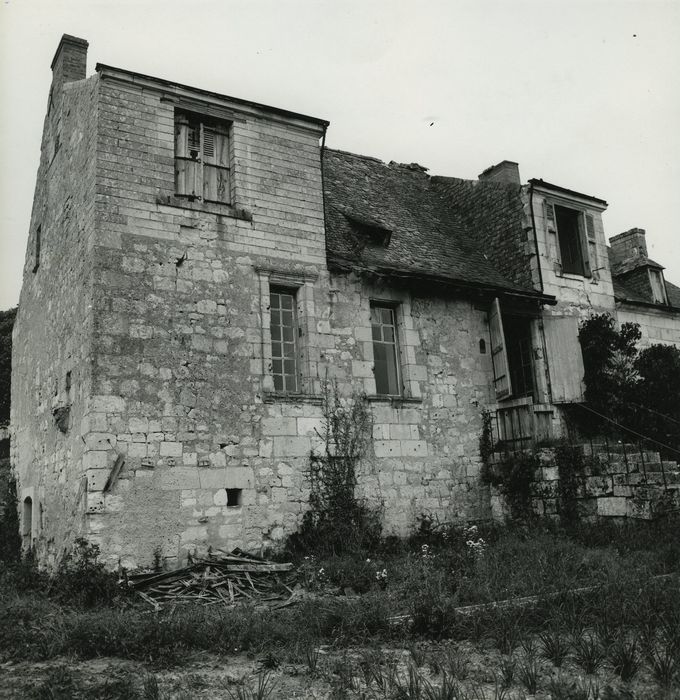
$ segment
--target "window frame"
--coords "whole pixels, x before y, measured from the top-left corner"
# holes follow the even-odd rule
[[[262,390],[266,400],[271,400],[277,397],[313,397],[321,392],[321,384],[318,373],[318,348],[311,338],[315,324],[314,284],[319,276],[308,272],[300,274],[275,268],[257,266],[255,270],[259,277],[260,319],[260,339],[253,347],[252,371],[260,376]],[[270,288],[282,288],[293,291],[295,295],[297,318],[297,392],[283,391],[276,390],[272,371],[272,348],[271,327]]]
[[[270,334],[271,360],[272,364],[271,373],[274,383],[274,391],[278,393],[299,393],[301,381],[300,374],[301,361],[299,344],[300,328],[298,318],[298,289],[271,283],[269,288]],[[285,341],[284,336],[285,325],[281,322],[277,325],[280,330],[280,337],[275,340],[273,330],[275,326],[272,319],[272,312],[276,310],[280,312],[288,311],[282,304],[275,310],[273,306],[273,296],[278,295],[280,304],[282,296],[290,297],[292,301],[290,310],[292,319],[292,341]],[[293,360],[293,374],[285,372],[285,362]],[[290,343],[293,347],[292,357],[286,356],[284,346]],[[275,342],[281,345],[281,354],[276,356],[274,351]],[[274,365],[277,361],[281,362],[282,372],[274,372]],[[276,378],[281,376],[282,382],[282,387],[278,389]],[[290,376],[293,380],[293,387],[289,389],[288,382]]]
[[[572,275],[589,279],[594,282],[598,281],[597,270],[597,237],[594,214],[583,207],[570,202],[566,203],[562,201],[550,201],[547,197],[544,201],[546,228],[547,232],[555,234],[555,249],[561,275]],[[556,207],[572,212],[576,215],[577,243],[580,259],[580,270],[565,269],[562,240],[566,246],[569,242],[566,238],[567,232],[560,233],[560,228],[558,224]]]
[[[191,201],[199,201],[221,205],[232,205],[232,188],[231,146],[232,136],[232,122],[185,109],[176,109],[174,115],[174,150],[175,196],[185,198]],[[211,186],[213,181],[212,175],[214,173],[215,197],[210,196],[212,192]],[[179,163],[191,164],[196,167],[180,167]],[[217,197],[221,189],[225,193],[223,198]],[[193,178],[193,186],[189,183]],[[184,184],[180,183],[183,176]],[[208,161],[209,156],[214,160]],[[211,138],[206,138],[209,133]],[[211,143],[210,149],[207,142]],[[196,142],[196,131],[198,138]]]
[[[399,334],[399,321],[398,317],[399,303],[387,302],[380,300],[370,300],[370,314],[373,354],[373,363],[376,386],[376,396],[383,397],[404,397],[404,391],[403,372],[401,365],[401,352]],[[391,355],[394,361],[394,372],[397,391],[395,393],[389,392],[381,392],[378,387],[378,382],[376,368],[376,343],[391,346],[392,350]],[[376,340],[374,336],[374,311],[377,309],[390,311],[392,321],[393,341]],[[381,329],[387,325],[381,322],[380,325]]]

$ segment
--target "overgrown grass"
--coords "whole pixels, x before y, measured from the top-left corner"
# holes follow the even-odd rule
[[[273,669],[283,662],[305,664],[311,675],[321,674],[320,644],[340,649],[370,642],[379,645],[407,644],[415,670],[395,676],[388,663],[367,659],[352,671],[338,667],[332,672],[334,684],[355,685],[359,675],[392,688],[427,687],[424,665],[453,681],[466,683],[470,659],[455,643],[469,641],[495,647],[506,661],[494,671],[501,686],[522,685],[528,692],[540,679],[543,668],[579,668],[592,676],[606,668],[627,683],[643,672],[664,690],[676,683],[680,661],[680,583],[677,578],[652,579],[652,575],[668,572],[677,543],[657,526],[642,528],[613,531],[606,546],[597,532],[592,547],[584,531],[569,534],[547,529],[513,531],[454,529],[421,532],[410,541],[333,557],[299,559],[301,577],[313,594],[298,605],[267,613],[245,606],[237,608],[180,606],[157,613],[117,588],[117,579],[99,567],[95,554],[75,555],[51,578],[24,561],[0,572],[0,659],[47,660],[67,656],[79,658],[117,657],[164,666],[182,664],[192,652],[205,651],[224,656],[245,652],[259,656]],[[461,612],[462,605],[537,594],[537,600],[517,607],[483,607]],[[444,655],[426,654],[423,641],[449,638]]]

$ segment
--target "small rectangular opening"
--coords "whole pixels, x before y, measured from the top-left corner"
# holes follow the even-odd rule
[[[242,489],[230,488],[226,488],[227,496],[227,507],[236,507],[241,506],[242,500]]]

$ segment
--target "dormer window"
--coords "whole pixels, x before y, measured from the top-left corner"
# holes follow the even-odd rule
[[[175,116],[175,156],[176,194],[190,199],[229,204],[230,200],[229,135],[229,123],[183,111],[176,111]]]
[[[548,231],[556,234],[557,238],[560,268],[563,274],[572,274],[587,277],[593,277],[593,271],[597,269],[596,260],[596,238],[594,218],[592,214],[564,206],[546,202],[546,218]]]
[[[660,270],[650,268],[649,273],[650,283],[652,292],[652,296],[654,303],[664,304],[664,305],[668,303],[665,289],[663,274]]]
[[[361,246],[378,247],[386,248],[390,242],[392,231],[380,222],[373,221],[353,214],[344,214],[348,221],[353,232],[356,236]]]

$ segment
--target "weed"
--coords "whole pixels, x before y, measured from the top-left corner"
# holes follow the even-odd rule
[[[257,682],[255,687],[238,686],[234,694],[229,687],[225,688],[227,692],[232,700],[267,700],[273,692],[276,686],[276,682],[273,678],[271,672],[266,670],[260,672],[257,677]]]
[[[680,671],[680,656],[677,651],[671,644],[648,643],[645,649],[645,655],[651,670],[654,681],[665,691],[669,690],[673,685]]]
[[[469,674],[470,662],[469,655],[465,652],[452,646],[447,646],[445,654],[445,663],[444,661],[445,670],[451,678],[460,681],[466,680]]]
[[[596,635],[589,633],[585,633],[573,641],[573,657],[576,664],[581,667],[586,674],[591,675],[595,674],[603,665],[606,658],[605,651]]]
[[[394,700],[421,700],[423,697],[423,680],[417,668],[409,664],[405,675],[397,673],[395,673],[391,680],[391,693]]]
[[[540,643],[540,648],[542,657],[548,660],[557,668],[561,668],[569,653],[569,645],[567,639],[555,629],[551,629],[544,632],[539,635]]]
[[[76,695],[76,682],[72,672],[67,666],[59,665],[49,669],[46,678],[33,689],[32,695],[35,700],[70,700]]]
[[[517,660],[512,656],[505,656],[501,659],[500,666],[500,683],[502,688],[508,688],[512,686],[514,682],[517,666]]]
[[[520,682],[522,684],[529,694],[535,694],[538,687],[538,682],[540,675],[540,668],[536,659],[532,657],[525,657],[519,664],[517,670],[517,675]]]
[[[634,678],[641,666],[641,660],[638,642],[635,638],[629,641],[623,636],[622,636],[609,647],[608,659],[614,671],[624,682],[628,683]]]
[[[264,656],[260,660],[261,668],[269,670],[274,670],[280,667],[281,662],[280,658],[278,654],[275,650],[268,650]]]
[[[420,667],[424,666],[428,658],[427,652],[423,649],[418,647],[418,645],[414,643],[409,646],[408,650],[411,658],[416,667]]]
[[[316,675],[318,668],[321,649],[318,645],[314,645],[310,640],[304,647],[304,657],[311,675]]]

